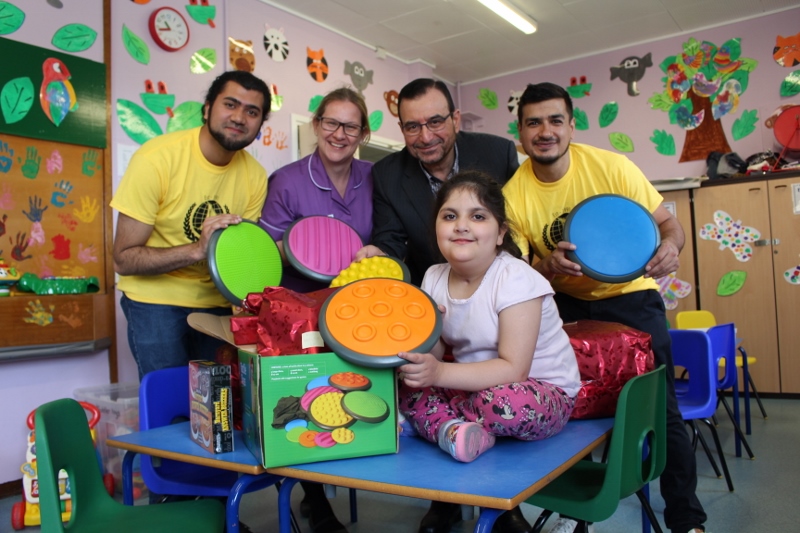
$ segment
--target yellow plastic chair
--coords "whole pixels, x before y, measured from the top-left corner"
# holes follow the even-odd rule
[[[220,533],[224,530],[225,512],[223,505],[218,501],[210,499],[140,506],[127,506],[117,502],[106,492],[83,407],[74,400],[66,398],[46,403],[35,410],[35,437],[39,482],[42,531],[50,532],[97,533],[112,531],[122,533],[172,533],[176,531],[189,531],[197,533]],[[58,471],[65,469],[69,477],[72,501],[72,514],[68,523],[62,523],[61,506],[58,488]]]
[[[682,311],[677,313],[676,318],[676,329],[688,329],[709,328],[717,325],[715,317],[710,311],[704,310],[696,310],[692,311]],[[749,372],[749,366],[757,362],[757,358],[752,356],[748,356],[744,348],[739,344],[738,349],[741,355],[736,355],[736,366],[742,369],[744,378],[758,404],[764,418],[768,417],[758,394],[755,384]],[[751,434],[751,427],[749,397],[747,386],[745,386],[745,431],[747,435]],[[725,359],[721,359],[719,364],[722,368],[726,364]]]

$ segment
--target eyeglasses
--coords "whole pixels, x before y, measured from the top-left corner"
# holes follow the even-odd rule
[[[352,123],[343,123],[331,118],[321,117],[316,118],[320,123],[323,130],[330,132],[334,132],[338,130],[339,127],[342,127],[346,135],[352,137],[358,137],[363,132],[363,127]]]
[[[453,113],[452,112],[443,117],[441,116],[437,116],[431,117],[426,123],[408,122],[400,125],[404,134],[411,136],[419,135],[422,131],[423,126],[427,127],[430,132],[437,132],[443,129],[448,118],[452,117]]]

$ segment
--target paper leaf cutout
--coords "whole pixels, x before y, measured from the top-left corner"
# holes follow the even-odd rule
[[[0,35],[6,35],[14,32],[21,27],[25,18],[25,13],[14,5],[4,1],[0,3]]]
[[[734,140],[740,140],[753,132],[758,119],[756,110],[744,110],[741,117],[735,120],[732,129],[732,136]]]
[[[657,152],[662,155],[669,156],[675,155],[676,151],[674,139],[672,135],[663,130],[654,130],[653,135],[650,139],[655,145]]]
[[[665,111],[669,111],[674,103],[666,93],[662,91],[658,93],[653,94],[648,100],[651,108],[655,110]]]
[[[625,153],[629,153],[634,151],[634,147],[633,142],[629,136],[623,133],[615,132],[609,133],[609,140],[612,146],[617,150]]]
[[[706,224],[699,230],[699,237],[704,240],[710,240],[718,242],[720,250],[730,249],[738,261],[743,262],[747,261],[752,257],[753,249],[748,243],[756,241],[760,238],[760,232],[754,228],[742,225],[741,220],[735,220],[726,212],[719,210],[713,214],[714,224]]]
[[[727,48],[729,52],[731,62],[736,61],[741,55],[741,49],[740,38],[734,38],[729,40],[722,44],[720,48]]]
[[[659,286],[659,292],[665,305],[666,309],[671,310],[675,309],[678,305],[678,300],[687,297],[691,291],[691,286],[688,282],[678,279],[674,272],[656,280]]]
[[[147,65],[150,60],[150,52],[148,47],[144,40],[128,29],[127,26],[123,25],[122,40],[126,49],[133,59],[143,64]]]
[[[173,116],[167,121],[167,133],[197,127],[202,125],[203,106],[200,102],[192,101],[188,101],[180,104],[173,111]]]
[[[517,121],[513,121],[508,124],[508,129],[506,133],[513,135],[515,139],[519,140],[519,136],[518,123]]]
[[[780,95],[783,97],[791,97],[800,93],[800,70],[796,70],[789,74],[782,82],[780,88]]]
[[[137,104],[128,100],[117,99],[117,112],[119,123],[122,128],[131,139],[139,144],[142,144],[152,138],[162,134],[163,132],[159,124],[146,110]]]
[[[576,129],[584,131],[589,129],[589,125],[588,116],[586,112],[578,108],[574,108],[573,112],[574,120],[575,118]]]
[[[315,113],[321,102],[324,96],[320,95],[315,95],[315,96],[311,98],[309,102],[308,111],[312,113]]]
[[[84,24],[75,23],[63,26],[54,34],[51,42],[57,48],[69,52],[78,52],[86,50],[93,45],[97,37],[97,32]]]
[[[599,124],[601,128],[607,127],[609,125],[614,122],[618,114],[619,108],[618,104],[615,102],[610,102],[605,104],[601,110],[599,117]]]
[[[195,74],[201,74],[207,72],[215,67],[217,61],[216,50],[212,48],[203,48],[196,51],[190,58],[190,71]]]
[[[726,80],[725,78],[726,83],[730,78],[739,82],[741,88],[739,94],[742,94],[748,89],[750,73],[740,68],[732,73],[730,75]],[[718,92],[711,96],[712,102],[717,95],[725,90],[725,84],[721,83]]]
[[[374,132],[378,131],[382,125],[383,119],[383,111],[377,110],[370,113],[368,121],[370,126],[370,131]]]
[[[677,56],[673,55],[665,58],[659,65],[659,67],[663,73],[667,73],[668,67],[673,64],[677,63],[678,59]]]
[[[795,285],[800,285],[800,265],[789,269],[784,272],[784,279],[789,283]]]
[[[15,123],[23,119],[27,114],[31,108],[35,99],[34,87],[32,81],[27,77],[20,77],[7,82],[0,93],[0,109],[2,109],[3,118],[7,124]]]
[[[716,292],[718,296],[731,296],[740,290],[744,285],[747,275],[745,271],[734,270],[723,275],[718,284]]]
[[[492,110],[498,108],[498,100],[496,92],[490,89],[484,88],[479,90],[478,98],[483,106],[488,109]]]

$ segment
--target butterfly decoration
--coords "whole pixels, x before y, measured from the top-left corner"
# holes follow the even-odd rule
[[[665,305],[666,309],[671,310],[675,309],[678,304],[678,300],[687,297],[691,291],[691,284],[685,281],[678,279],[674,272],[656,280],[659,285],[659,292]]]
[[[784,279],[789,283],[795,285],[800,285],[800,265],[790,268],[784,272]]]
[[[752,258],[753,250],[749,243],[756,241],[761,237],[760,232],[756,229],[742,224],[741,220],[735,220],[726,212],[719,210],[714,213],[714,224],[706,224],[699,230],[699,237],[704,240],[710,240],[719,242],[719,249],[723,250],[727,248],[731,250],[736,258],[741,262],[745,262]]]

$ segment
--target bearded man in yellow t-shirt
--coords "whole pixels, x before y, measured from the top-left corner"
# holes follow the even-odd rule
[[[675,397],[673,364],[664,306],[654,280],[677,270],[679,253],[684,243],[684,234],[679,222],[662,204],[662,198],[639,169],[625,156],[589,146],[571,142],[575,129],[572,100],[563,87],[550,83],[530,84],[521,96],[518,107],[520,142],[529,157],[504,187],[509,219],[514,225],[516,241],[525,256],[539,259],[532,266],[548,279],[556,292],[555,298],[563,322],[587,319],[617,322],[651,334],[656,367],[665,363],[668,371],[667,398],[667,465],[661,477],[661,492],[666,504],[664,517],[667,527],[675,533],[702,531],[706,515],[695,493],[697,481],[695,457]],[[564,252],[577,249],[574,244],[562,240],[561,229],[568,213],[585,198],[607,193],[623,195],[643,205],[652,213],[661,233],[661,244],[653,258],[647,263],[644,276],[629,282],[613,284],[601,282],[584,275],[579,265],[569,260]],[[571,531],[575,521],[562,517],[552,531]]]
[[[204,124],[200,127],[159,136],[145,143],[133,156],[111,204],[119,212],[113,254],[115,271],[120,275],[117,287],[123,292],[121,305],[128,322],[128,340],[141,377],[156,369],[186,365],[190,359],[212,359],[221,342],[190,328],[185,319],[190,312],[201,311],[222,315],[230,312],[230,305],[214,286],[208,269],[207,252],[209,240],[214,231],[242,221],[258,219],[266,195],[267,177],[264,168],[244,150],[256,137],[270,110],[270,91],[262,80],[243,70],[222,73],[210,86],[203,109]]]

